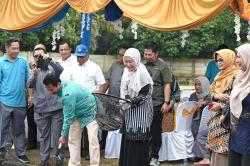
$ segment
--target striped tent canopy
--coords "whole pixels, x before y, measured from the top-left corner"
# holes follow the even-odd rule
[[[0,29],[9,31],[22,32],[39,29],[49,24],[57,21],[63,18],[69,6],[82,13],[93,13],[103,8],[105,8],[108,20],[116,19],[120,16],[123,15],[146,27],[159,30],[175,30],[192,29],[208,21],[213,18],[228,7],[235,12],[240,12],[241,17],[246,20],[250,20],[250,9],[248,0],[166,0],[122,0],[1,0],[0,3],[1,8],[0,13]]]

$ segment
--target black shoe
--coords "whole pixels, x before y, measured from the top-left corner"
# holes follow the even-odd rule
[[[49,166],[49,162],[47,161],[40,161],[42,162],[38,165],[41,166]]]
[[[35,149],[38,147],[36,146],[38,145],[34,144],[29,143],[26,147],[26,150],[30,150]]]
[[[18,156],[18,158],[21,162],[25,163],[29,163],[30,162],[26,155],[21,155],[23,156]]]
[[[90,160],[90,157],[88,152],[85,157],[85,160]]]

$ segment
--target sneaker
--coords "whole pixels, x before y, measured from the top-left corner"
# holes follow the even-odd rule
[[[29,163],[30,162],[26,155],[21,155],[23,156],[18,156],[18,158],[21,162],[25,163]]]
[[[159,163],[158,159],[154,158],[152,158],[150,164],[150,166],[160,166],[160,161]]]

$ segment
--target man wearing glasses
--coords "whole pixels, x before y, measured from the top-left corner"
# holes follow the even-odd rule
[[[34,120],[37,126],[40,136],[39,140],[40,142],[40,155],[41,161],[40,166],[47,166],[49,163],[50,151],[50,147],[57,149],[58,145],[58,140],[62,129],[63,119],[62,103],[59,101],[59,97],[53,94],[48,91],[43,83],[43,78],[50,73],[54,73],[59,76],[63,69],[58,62],[53,62],[51,58],[50,59],[45,49],[41,47],[35,47],[33,54],[34,62],[35,62],[33,66],[31,74],[28,80],[27,85],[29,89],[29,101],[28,99],[29,107],[33,102],[34,106]],[[51,146],[51,138],[53,145]]]
[[[37,127],[35,122],[34,121],[34,106],[32,102],[32,96],[28,96],[28,106],[26,114],[27,114],[28,130],[28,142],[26,148],[26,150],[36,149],[37,147]],[[38,45],[35,45],[33,53],[34,55],[35,50],[43,49],[46,53],[46,49],[45,45],[41,44],[36,44]],[[36,57],[32,57],[30,62],[30,66],[31,70],[35,68],[36,67],[36,63],[34,62],[34,58]],[[32,91],[30,88],[29,90],[32,95]]]

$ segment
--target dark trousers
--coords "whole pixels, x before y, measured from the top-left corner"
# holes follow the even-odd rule
[[[119,166],[149,166],[149,148],[148,141],[146,140],[129,140],[125,138],[125,134],[122,135],[121,148],[120,153]]]
[[[81,145],[82,153],[82,157],[87,157],[85,156],[89,154],[89,145],[88,136],[87,127],[84,127],[82,135]]]
[[[27,109],[29,110],[26,112],[27,116],[28,130],[28,144],[35,145],[36,145],[37,141],[37,127],[35,122],[34,121],[34,106],[31,107]]]
[[[250,164],[250,155],[243,155],[238,153],[231,150],[229,150],[229,155],[228,160],[229,158],[228,162],[228,166],[249,166]]]
[[[106,140],[108,132],[103,130],[102,131],[100,145],[101,145],[101,149],[105,149],[106,144]]]
[[[162,141],[161,132],[162,134],[162,123],[163,115],[161,111],[161,106],[155,106],[154,109],[153,121],[152,121],[150,134],[151,134],[150,144],[151,148],[151,158],[155,158],[158,159],[159,157],[159,155],[158,154],[161,147]]]

